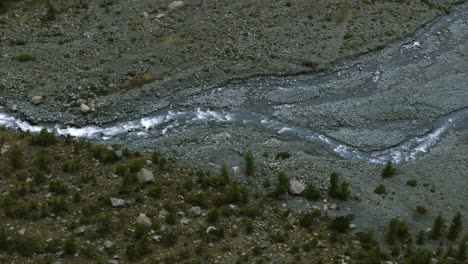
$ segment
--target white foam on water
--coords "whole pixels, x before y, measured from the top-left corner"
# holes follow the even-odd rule
[[[147,118],[143,118],[140,120],[140,124],[142,125],[144,129],[148,130],[163,123],[167,118],[164,116],[157,116],[155,117]],[[139,127],[135,127],[135,129],[137,128]]]
[[[439,126],[430,133],[423,136],[404,141],[397,146],[388,149],[368,152],[362,151],[357,148],[344,144],[324,135],[305,129],[292,127],[280,122],[265,118],[259,114],[239,112],[221,112],[198,109],[194,111],[168,111],[167,113],[132,121],[121,122],[114,125],[105,127],[91,126],[79,127],[55,125],[51,126],[32,125],[5,113],[0,113],[0,126],[15,129],[36,133],[45,128],[59,135],[70,136],[78,138],[109,140],[118,136],[126,136],[135,135],[139,137],[150,137],[154,128],[161,127],[160,134],[165,135],[170,133],[177,132],[177,128],[185,128],[196,123],[216,122],[221,123],[225,122],[256,125],[264,128],[273,130],[280,134],[288,133],[308,141],[320,143],[338,155],[346,159],[358,160],[373,163],[384,163],[390,160],[395,163],[409,162],[429,152],[440,140],[447,131],[457,122],[468,118],[468,109],[455,112],[438,121]]]

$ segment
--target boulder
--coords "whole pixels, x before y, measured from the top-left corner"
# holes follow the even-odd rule
[[[184,6],[186,4],[182,1],[171,1],[173,2],[169,3],[168,8],[170,10],[175,10],[180,8]]]
[[[188,225],[193,221],[190,219],[185,217],[181,219],[180,223],[184,225]]]
[[[154,176],[152,172],[147,169],[143,168],[137,174],[137,178],[139,183],[143,183],[154,182]]]
[[[80,111],[83,113],[89,113],[91,110],[89,106],[83,103],[80,105]]]
[[[42,103],[43,101],[43,97],[41,96],[33,96],[31,100],[31,103],[35,105],[38,105]]]
[[[206,230],[206,234],[208,234],[213,231],[216,231],[217,230],[216,227],[212,226],[209,226]]]
[[[200,207],[198,206],[197,206],[190,208],[188,211],[188,215],[193,217],[197,217],[201,215],[202,211]]]
[[[113,247],[115,245],[112,241],[108,240],[105,240],[103,244],[104,248],[108,249]]]
[[[74,233],[75,233],[75,235],[79,236],[83,235],[86,231],[86,226],[81,226],[77,228]]]
[[[152,227],[152,222],[150,218],[145,215],[147,214],[142,214],[143,213],[139,214],[139,215],[136,220],[136,223],[141,224],[142,224],[148,227]]]
[[[289,192],[294,195],[298,195],[305,191],[305,186],[303,184],[296,180],[291,180],[290,183]]]
[[[112,207],[124,207],[126,203],[125,204],[125,200],[111,197],[110,199]]]

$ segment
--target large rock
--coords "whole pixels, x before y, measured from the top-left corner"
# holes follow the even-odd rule
[[[85,104],[82,103],[80,106],[80,111],[83,113],[89,113],[91,110],[89,106]]]
[[[152,222],[150,218],[145,215],[147,214],[139,214],[139,215],[136,220],[136,223],[141,224],[142,224],[148,227],[152,227]]]
[[[144,168],[137,173],[137,178],[139,183],[143,183],[154,182],[154,176],[152,172],[147,169]]]
[[[197,217],[201,215],[202,211],[200,207],[198,206],[197,206],[190,208],[188,211],[188,215],[193,217]]]
[[[169,2],[168,9],[173,10],[179,9],[180,8],[184,6],[186,4],[182,1],[172,1],[170,4]]]
[[[303,184],[296,180],[291,180],[290,183],[289,192],[294,195],[298,195],[305,191],[305,186]]]
[[[125,204],[125,200],[111,197],[110,199],[112,207],[124,207],[126,203]]]
[[[43,101],[43,97],[41,96],[33,96],[31,100],[31,103],[35,105],[38,105],[42,103]]]

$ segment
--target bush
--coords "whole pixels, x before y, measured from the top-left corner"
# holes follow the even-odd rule
[[[288,176],[285,172],[281,171],[277,174],[277,181],[275,189],[275,193],[277,197],[279,196],[287,193],[289,188],[290,182],[290,180]]]
[[[47,11],[45,17],[41,20],[46,21],[52,21],[56,19],[58,12],[54,5],[53,4],[50,0],[47,0],[46,3]]]
[[[40,149],[37,153],[35,163],[39,170],[41,170],[45,172],[50,172],[49,168],[50,158],[47,150],[43,149]]]
[[[175,225],[176,223],[177,217],[175,211],[176,210],[169,210],[169,212],[166,217],[165,220],[166,223],[171,225]]]
[[[319,217],[321,213],[319,209],[318,211],[318,215],[316,211],[315,211],[311,213],[307,213],[303,215],[299,221],[299,223],[302,227],[307,228],[311,227],[315,221],[317,217]]]
[[[235,203],[243,204],[247,204],[249,201],[249,195],[248,191],[245,187],[241,186],[236,182],[234,182],[234,183],[230,185],[228,189],[225,192],[224,199],[224,203],[227,204],[237,204]]]
[[[66,161],[63,166],[62,169],[63,172],[66,173],[75,173],[81,170],[81,167],[80,160],[75,160],[71,161]],[[119,175],[122,176],[124,175]]]
[[[157,185],[153,187],[152,187],[148,193],[148,196],[153,198],[157,199],[161,197],[162,190],[162,186],[161,185]]]
[[[432,230],[430,236],[431,239],[435,239],[439,238],[442,234],[442,232],[445,227],[445,221],[441,215],[439,214],[434,221],[432,228]]]
[[[24,164],[24,156],[21,149],[18,147],[20,146],[14,145],[9,152],[9,158],[11,165],[13,169],[19,169],[23,168]]]
[[[318,65],[318,63],[312,61],[306,60],[302,61],[301,64],[305,67],[312,68],[316,68]]]
[[[213,224],[217,223],[219,218],[219,214],[217,209],[213,209],[208,212],[206,221],[211,224]]]
[[[396,169],[390,160],[389,160],[384,168],[381,173],[382,177],[390,177],[395,175],[396,173]]]
[[[408,186],[415,187],[417,186],[417,180],[413,179],[411,179],[406,182],[406,183]]]
[[[57,194],[66,194],[68,190],[68,186],[61,180],[53,180],[55,181],[51,181],[49,185],[49,191],[54,193]]]
[[[34,146],[48,147],[57,143],[57,139],[53,133],[50,133],[46,130],[48,129],[42,129],[38,135],[33,135],[30,140],[30,144]]]
[[[49,205],[53,213],[58,213],[65,212],[69,209],[67,208],[68,206],[66,200],[63,198],[57,198],[59,199],[54,199],[48,202]]]
[[[395,244],[395,242],[400,241],[407,239],[410,233],[409,232],[409,226],[403,221],[401,221],[397,218],[391,218],[389,222],[389,229],[388,229],[386,238],[388,243],[391,244]]]
[[[330,182],[328,190],[329,195],[332,197],[336,197],[339,191],[339,174],[336,172],[332,172],[330,176]]]
[[[335,231],[340,233],[344,233],[350,228],[349,226],[354,217],[352,215],[349,215],[345,216],[340,216],[336,218],[331,221],[330,228]]]
[[[28,257],[32,256],[34,254],[40,253],[42,250],[39,243],[38,239],[34,237],[28,237],[18,236],[14,238],[13,242],[14,248],[21,256]]]
[[[351,195],[351,192],[349,188],[349,182],[343,180],[340,184],[339,174],[335,172],[332,172],[330,176],[330,183],[328,191],[329,195],[333,198],[337,198],[344,201],[349,199]]]
[[[178,237],[174,232],[172,232],[168,231],[168,232],[163,233],[161,237],[161,242],[164,246],[169,247],[173,246],[177,243]]]
[[[18,62],[24,62],[35,61],[36,59],[33,55],[25,53],[23,53],[16,57],[16,59]]]
[[[151,252],[150,241],[146,235],[142,237],[142,238],[131,244],[126,248],[126,254],[130,261],[135,261],[140,259]],[[164,234],[163,237],[164,239]]]
[[[380,184],[375,188],[374,193],[382,195],[380,194],[386,194],[386,189],[385,185],[381,184]]]
[[[223,163],[220,169],[219,184],[219,185],[224,186],[228,185],[230,182],[230,178],[228,168],[226,164],[227,163]]]
[[[420,214],[423,215],[427,214],[428,210],[429,211],[426,207],[419,205],[417,206],[416,207],[415,211]]]
[[[447,235],[448,239],[453,241],[457,239],[459,235],[463,228],[462,216],[460,212],[458,212],[453,218]]]
[[[291,155],[287,152],[281,152],[277,153],[277,154],[275,158],[276,160],[280,159],[285,160],[291,157]]]
[[[253,155],[251,151],[249,151],[244,155],[245,167],[245,174],[248,176],[254,176],[255,174],[255,163]]]
[[[64,247],[64,251],[66,255],[74,255],[76,252],[75,238],[71,237],[65,241]]]
[[[2,227],[0,230],[0,251],[5,251],[9,248],[10,244],[8,240],[8,235],[4,229]]]
[[[321,198],[321,194],[319,190],[314,183],[310,182],[306,187],[303,193],[304,197],[309,200],[316,200]]]

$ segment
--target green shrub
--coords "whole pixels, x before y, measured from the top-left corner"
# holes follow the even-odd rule
[[[165,221],[166,223],[171,225],[175,225],[176,223],[177,218],[175,210],[170,210],[168,214],[166,216]]]
[[[331,221],[330,228],[335,231],[340,233],[344,233],[349,230],[351,221],[352,221],[354,217],[352,215],[348,215],[346,216],[340,216],[335,218]]]
[[[246,204],[248,203],[250,198],[249,195],[248,191],[245,187],[241,186],[236,182],[233,182],[228,188],[225,192],[224,199],[224,203],[227,204],[235,204],[237,203],[242,204]]]
[[[66,161],[62,167],[62,171],[65,173],[75,173],[80,171],[82,166],[81,165],[80,160],[76,159],[78,160],[68,161]]]
[[[275,243],[286,243],[289,238],[289,235],[287,233],[283,232],[277,232],[279,233],[274,233],[270,235],[270,240]]]
[[[330,176],[330,182],[328,190],[328,192],[331,197],[335,197],[338,195],[339,191],[339,174],[336,172],[332,172]]]
[[[23,168],[24,164],[24,156],[21,149],[16,145],[11,148],[11,149],[8,156],[12,167],[14,169],[19,169]]]
[[[389,225],[386,238],[388,243],[391,244],[395,244],[395,242],[400,241],[407,239],[410,233],[409,232],[409,226],[403,221],[401,221],[397,218],[393,218],[389,220]]]
[[[279,152],[275,157],[276,160],[280,159],[285,160],[291,157],[291,155],[287,152]]]
[[[408,186],[415,187],[417,186],[417,180],[413,179],[411,179],[406,182],[406,183]]]
[[[105,214],[98,218],[97,227],[96,231],[101,234],[108,234],[111,229],[113,223],[112,220],[112,216],[109,214]]]
[[[435,219],[433,224],[431,233],[430,234],[430,238],[433,239],[438,239],[442,234],[443,230],[445,227],[445,221],[441,215],[439,214]]]
[[[58,142],[57,139],[53,133],[50,133],[46,130],[48,129],[42,129],[39,134],[35,135],[32,136],[30,140],[30,144],[34,146],[48,147],[52,145],[54,145]]]
[[[299,221],[299,223],[302,227],[307,228],[311,227],[319,216],[320,216],[320,210],[319,212],[318,210],[319,214],[318,216],[316,212],[311,213],[307,213],[302,216]]]
[[[321,194],[319,190],[314,183],[310,182],[306,187],[303,193],[303,195],[306,199],[311,200],[316,200],[321,198]]]
[[[427,214],[429,210],[426,207],[419,205],[417,207],[416,205],[415,211],[420,214],[423,215]]]
[[[148,195],[150,197],[157,199],[161,197],[162,190],[162,186],[161,185],[157,185],[153,187],[149,190]]]
[[[301,62],[302,66],[310,68],[316,68],[318,65],[318,63],[308,60],[305,60]]]
[[[75,240],[72,236],[65,241],[64,248],[64,253],[67,255],[74,255],[76,253],[76,249]]]
[[[214,224],[218,222],[219,217],[219,213],[217,209],[213,209],[209,211],[207,215],[206,221],[209,223]]]
[[[254,176],[255,174],[255,163],[253,155],[251,151],[249,151],[244,155],[245,167],[245,174],[248,176]]]
[[[53,213],[57,213],[66,212],[68,209],[68,205],[65,199],[63,198],[56,198],[58,199],[53,199],[48,202],[50,208]]]
[[[219,184],[219,185],[223,186],[227,186],[230,182],[230,178],[228,168],[226,164],[227,163],[223,163],[220,169]]]
[[[453,241],[457,239],[459,235],[459,234],[463,229],[462,215],[459,211],[453,218],[450,226],[448,232],[447,236],[449,240]]]
[[[147,236],[143,236],[142,238],[131,244],[126,248],[126,254],[129,259],[129,260],[134,261],[138,260],[142,258],[146,255],[150,253],[151,253],[151,247],[149,238]]]
[[[14,238],[13,243],[15,251],[22,256],[27,257],[31,257],[32,255],[40,253],[42,250],[39,241],[36,237],[20,236],[18,236]]]
[[[45,17],[43,17],[42,21],[51,21],[56,20],[58,12],[53,3],[49,0],[46,1],[46,5],[47,11]]]
[[[386,194],[386,189],[385,185],[381,184],[380,184],[375,188],[374,193],[382,195],[380,194]]]
[[[137,159],[132,162],[129,167],[131,173],[136,173],[140,171],[140,170],[144,168],[145,164],[146,163],[144,158],[139,158],[141,159]]]
[[[173,232],[169,231],[164,233],[163,233],[161,237],[161,242],[164,246],[169,247],[173,246],[177,243],[178,239],[178,236]]]
[[[35,173],[34,171],[33,178],[33,182],[37,184],[41,184],[45,182],[46,180],[46,178],[42,172],[36,171]]]
[[[396,169],[392,163],[391,161],[388,161],[386,165],[382,171],[381,173],[382,177],[390,177],[396,175]]]
[[[148,228],[143,224],[136,224],[134,233],[134,237],[135,241],[136,241],[142,238],[147,234],[148,230]]]
[[[49,185],[49,191],[52,192],[56,194],[66,194],[68,191],[68,186],[61,180],[53,180],[55,181],[51,181]]]
[[[289,188],[290,183],[290,179],[288,175],[285,172],[281,171],[277,174],[277,182],[275,188],[275,193],[277,197],[279,196],[287,193]]]
[[[0,231],[0,251],[5,251],[9,248],[10,244],[10,242],[8,240],[8,235],[4,229],[5,228],[1,228]]]
[[[330,184],[328,190],[329,195],[333,198],[337,198],[341,200],[347,200],[351,197],[351,192],[349,188],[349,182],[345,181],[340,182],[339,175],[338,173],[334,172],[330,174]]]
[[[37,153],[35,163],[39,170],[41,170],[45,172],[50,172],[49,167],[50,159],[48,151],[44,149],[40,149]]]
[[[36,59],[33,55],[25,53],[23,53],[19,55],[16,58],[16,60],[19,62],[26,62],[35,61]]]

